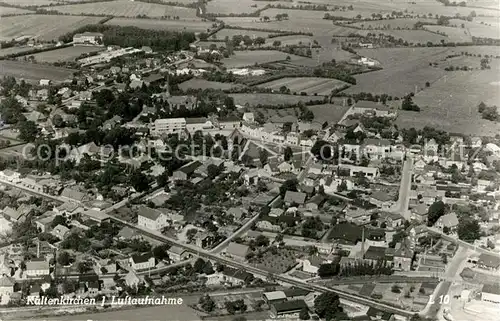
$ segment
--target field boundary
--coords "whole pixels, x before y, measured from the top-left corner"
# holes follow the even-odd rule
[[[40,53],[50,51],[61,49],[73,46],[73,43],[67,43],[69,44],[64,44],[59,46],[55,46],[46,48],[34,49],[29,51],[25,51],[17,53],[15,53],[0,57],[0,60],[8,60],[8,59],[31,55]]]

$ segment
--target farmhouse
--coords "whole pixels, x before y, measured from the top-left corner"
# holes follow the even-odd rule
[[[103,34],[101,33],[83,32],[85,33],[75,34],[73,37],[73,45],[103,45]]]

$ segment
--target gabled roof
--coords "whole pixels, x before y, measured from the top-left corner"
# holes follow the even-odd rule
[[[27,271],[44,270],[49,270],[49,262],[39,260],[41,261],[32,261],[26,262],[26,269]]]
[[[17,221],[22,215],[22,213],[8,206],[3,209],[3,213],[8,216],[12,219]]]
[[[185,249],[177,246],[172,246],[167,252],[175,254],[180,255],[186,251]]]
[[[228,246],[226,250],[227,253],[234,256],[245,257],[249,250],[249,247],[246,245],[240,244],[233,242],[231,242]]]
[[[284,200],[287,203],[293,203],[300,204],[304,204],[305,200],[307,196],[305,193],[291,191],[287,191],[285,195]]]
[[[132,255],[132,257],[131,258],[134,264],[144,263],[147,262],[153,257],[151,253],[148,253],[144,254],[138,254]]]
[[[299,311],[307,307],[306,303],[302,300],[296,300],[292,301],[287,301],[279,303],[273,304],[275,309],[277,313],[284,313],[294,311]]]
[[[480,265],[484,265],[484,266],[497,269],[499,266],[500,268],[500,258],[495,256],[483,253],[479,256],[478,263]]]
[[[176,171],[179,171],[189,175],[190,174],[192,174],[196,169],[202,165],[202,163],[198,161],[193,161],[183,166]]]
[[[15,283],[14,279],[11,278],[6,276],[2,276],[1,278],[0,276],[0,288],[3,287],[12,287],[16,284]]]
[[[440,219],[444,227],[454,227],[458,225],[459,223],[457,215],[454,213],[450,213],[441,217]]]
[[[141,216],[151,220],[156,221],[162,214],[161,212],[151,208],[141,205],[138,209],[138,216]]]

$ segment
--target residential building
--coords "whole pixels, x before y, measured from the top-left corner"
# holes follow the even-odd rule
[[[273,291],[271,292],[264,292],[262,296],[264,300],[267,304],[274,304],[284,302],[288,299],[283,291]]]
[[[173,180],[186,180],[191,177],[198,167],[202,166],[202,163],[198,161],[193,161],[183,166],[177,170],[173,172],[172,177]]]
[[[499,257],[483,253],[479,256],[477,263],[477,266],[480,268],[492,271],[499,271],[500,269],[500,259]]]
[[[287,191],[286,191],[284,199],[284,202],[288,205],[295,204],[300,205],[304,205],[307,194],[301,192]]]
[[[6,206],[2,211],[3,215],[8,221],[13,222],[19,222],[24,221],[25,217],[25,215],[19,211],[8,206]]]
[[[349,171],[349,175],[350,177],[354,177],[358,175],[360,173],[364,175],[367,179],[371,180],[379,176],[379,172],[378,168],[374,167],[367,167],[351,165],[340,165],[340,170],[344,170]]]
[[[50,274],[50,269],[49,262],[48,262],[44,260],[35,260],[37,261],[32,261],[26,262],[26,271],[25,269],[26,276],[30,277],[34,277],[45,276]]]
[[[428,207],[426,204],[420,203],[411,209],[411,215],[412,219],[416,220],[420,222],[426,222],[427,220],[428,211]]]
[[[156,262],[154,257],[153,257],[151,253],[145,253],[147,254],[137,255],[132,255],[129,260],[131,266],[135,271],[142,270],[152,269],[156,266]]]
[[[200,232],[202,233],[197,233],[195,240],[196,246],[197,246],[204,249],[207,248],[211,247],[215,241],[215,237],[211,234],[206,232]]]
[[[394,199],[394,196],[389,193],[384,191],[378,190],[379,191],[374,191],[370,196],[370,201],[371,203],[376,205],[379,209],[386,210],[390,209],[396,203]]]
[[[405,239],[404,241],[396,245],[395,252],[393,258],[394,268],[405,271],[410,271],[413,258],[414,252],[411,247],[411,243],[410,243],[409,239]]]
[[[54,228],[51,232],[52,235],[62,240],[69,234],[70,229],[67,227],[63,225],[60,224],[55,227]]]
[[[366,315],[371,319],[369,320],[389,321],[394,321],[395,317],[393,313],[387,312],[371,307],[370,307],[366,313]]]
[[[86,32],[82,33],[74,34],[73,39],[73,45],[103,45],[103,34],[101,33]]]
[[[184,249],[180,247],[176,246],[172,246],[167,252],[171,261],[176,262],[178,262],[183,261],[189,257],[189,253]]]
[[[6,296],[10,296],[14,291],[15,282],[14,279],[8,276],[2,275],[4,276],[0,276],[0,297],[4,295]]]
[[[498,284],[484,284],[481,290],[481,300],[484,301],[491,302],[496,304],[500,304],[500,285]]]
[[[168,118],[166,119],[156,119],[151,129],[151,134],[154,136],[159,136],[173,134],[179,134],[183,133],[186,129],[186,118]]]
[[[324,261],[323,259],[322,259],[318,256],[312,256],[312,257],[304,259],[302,262],[302,270],[305,272],[315,275],[318,273],[319,268]]]
[[[254,279],[254,276],[250,273],[242,270],[232,269],[234,268],[225,267],[221,274],[223,274],[222,281],[225,283],[233,286],[246,284],[250,282]]]
[[[165,227],[169,225],[168,216],[164,214],[158,210],[154,209],[142,205],[138,207],[138,221],[137,225],[143,227],[147,228],[151,230],[160,230]]]
[[[294,314],[298,315],[302,309],[306,308],[307,310],[307,306],[306,303],[302,300],[298,300],[294,301],[287,301],[279,303],[273,304],[271,305],[270,309],[272,318],[277,318],[281,316],[282,317],[286,315],[289,315]]]
[[[457,215],[454,213],[450,213],[444,215],[439,218],[435,224],[435,228],[436,227],[442,230],[447,229],[451,232],[455,231],[458,226],[459,223]]]
[[[246,260],[246,256],[249,252],[250,250],[248,246],[242,244],[234,243],[236,242],[231,242],[225,250],[225,254],[230,257],[236,260],[240,261],[244,261]]]

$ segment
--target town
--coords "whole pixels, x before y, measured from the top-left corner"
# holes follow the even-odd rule
[[[472,43],[447,40],[424,46],[356,31],[371,30],[381,22],[421,22],[417,31],[435,36],[442,34],[429,27],[453,24],[452,18],[472,25],[477,17],[419,14],[419,6],[399,3],[406,13],[366,14],[354,5],[341,7],[320,1],[306,2],[241,1],[250,13],[232,14],[229,7],[215,14],[209,9],[231,1],[221,0],[166,3],[161,1],[41,1],[27,6],[8,0],[0,4],[0,13],[7,19],[21,17],[73,19],[87,15],[90,22],[65,29],[55,40],[14,34],[0,37],[0,229],[0,313],[3,321],[45,317],[56,319],[73,314],[82,318],[126,319],[136,312],[140,318],[179,320],[387,320],[495,320],[500,310],[500,137],[495,99],[472,89],[477,100],[467,100],[471,115],[448,110],[447,115],[429,114],[433,106],[429,96],[434,87],[454,86],[456,72],[498,77],[499,37],[471,36]],[[419,67],[438,69],[448,78],[416,84],[404,80],[403,91],[381,93],[377,78],[372,78],[373,91],[364,82],[369,78],[391,70],[382,50],[409,50],[444,50],[419,57]],[[349,29],[353,34],[328,34],[326,43],[320,31],[309,33],[288,26],[303,13],[307,25],[317,13],[329,27]],[[496,11],[438,1],[430,7],[482,12],[478,19]],[[455,60],[478,65],[471,70],[449,66]],[[320,56],[328,50],[335,52],[335,59]],[[488,54],[470,54],[485,46]],[[120,309],[134,305],[133,313]]]

